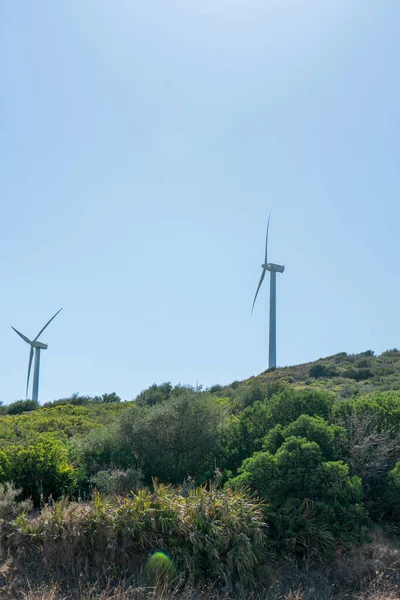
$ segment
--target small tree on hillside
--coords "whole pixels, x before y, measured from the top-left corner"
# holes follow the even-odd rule
[[[120,432],[123,446],[137,459],[137,465],[142,469],[149,482],[153,476],[164,482],[180,483],[189,475],[201,481],[211,476],[215,468],[215,462],[226,412],[223,404],[210,395],[196,393],[190,390],[186,390],[164,403],[144,407],[138,406],[124,412],[121,418]]]

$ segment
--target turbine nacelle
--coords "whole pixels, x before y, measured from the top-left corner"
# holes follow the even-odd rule
[[[271,272],[276,272],[283,273],[285,268],[284,266],[279,265],[272,263],[267,263],[269,264],[264,264],[263,263],[262,268]]]
[[[34,342],[30,342],[31,347],[34,348],[40,349],[42,350],[46,350],[48,347],[48,345],[37,341],[32,341]]]

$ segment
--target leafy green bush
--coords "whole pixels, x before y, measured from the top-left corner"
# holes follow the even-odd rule
[[[382,352],[381,357],[389,357],[394,356],[392,357],[398,358],[399,353],[400,355],[400,350],[396,348],[392,348],[394,349],[385,350],[387,351]]]
[[[278,507],[266,506],[267,520],[270,526],[271,542],[279,553],[295,554],[312,562],[327,562],[332,565],[337,547],[337,539],[329,526],[320,517],[318,513],[318,506],[314,501],[307,499],[302,500],[296,499],[289,499]]]
[[[136,469],[128,469],[127,471],[115,470],[107,470],[99,471],[96,475],[91,478],[91,482],[101,493],[109,495],[125,495],[131,492],[136,491],[142,487],[142,481],[143,477],[141,471]]]
[[[320,417],[312,417],[308,415],[301,415],[297,420],[284,427],[277,425],[270,431],[264,439],[263,445],[263,449],[272,453],[276,452],[287,438],[294,436],[306,438],[309,441],[317,443],[327,461],[336,458],[337,452],[336,448],[337,440],[344,435],[344,431],[341,427],[330,425],[325,420]]]
[[[114,392],[110,393],[105,393],[101,395],[103,396],[97,397],[95,397],[96,402],[98,397],[98,402],[105,403],[117,403],[121,402],[121,398]]]
[[[386,504],[386,509],[388,514],[390,518],[400,522],[400,504],[399,500],[400,496],[400,461],[395,466],[389,473],[387,479],[387,483],[385,492],[384,496]]]
[[[92,404],[109,403],[121,403],[121,398],[114,392],[110,393],[105,393],[101,396],[96,396],[92,397],[75,393],[70,397],[58,399],[47,403],[42,406],[45,408],[70,404],[76,406],[88,406]]]
[[[218,384],[215,384],[208,389],[209,393],[217,393],[221,391],[222,389],[222,385]]]
[[[263,402],[267,397],[267,387],[253,382],[253,384],[245,386],[241,386],[238,390],[234,397],[236,405],[242,409],[248,406],[252,405],[256,402]]]
[[[318,363],[309,368],[309,376],[313,378],[327,378],[336,376],[338,373],[334,366],[331,364],[322,363]]]
[[[371,358],[365,357],[359,359],[354,362],[354,367],[359,368],[367,368],[371,369],[373,365],[373,360],[372,362]]]
[[[400,430],[400,392],[396,391],[389,391],[385,392],[376,392],[367,396],[362,396],[346,400],[335,404],[332,417],[333,421],[340,424],[347,422],[349,418],[355,415],[365,419],[373,418],[376,423],[378,431],[391,430]]]
[[[39,402],[32,400],[20,400],[15,402],[8,405],[2,407],[3,414],[13,415],[17,415],[26,412],[37,410],[39,407]]]
[[[235,472],[245,459],[252,455],[256,451],[260,450],[262,446],[262,442],[268,429],[267,419],[268,411],[266,404],[256,400],[252,405],[247,407],[237,416],[231,416],[223,433],[223,439],[222,443],[225,449],[225,457],[223,463],[223,468]]]
[[[347,465],[342,462],[326,462],[318,444],[299,437],[289,437],[274,455],[269,452],[258,452],[244,462],[239,470],[240,474],[228,482],[236,489],[246,485],[269,503],[273,511],[279,510],[289,499],[294,502],[313,501],[315,524],[319,524],[330,531],[335,538],[344,541],[350,541],[358,538],[365,519],[361,503],[362,499],[361,480],[357,477],[350,477]]]
[[[43,407],[45,408],[70,404],[76,406],[86,406],[90,404],[93,400],[93,398],[89,396],[83,395],[79,395],[78,393],[74,393],[69,397],[57,399],[53,401],[44,404]]]
[[[74,464],[81,469],[81,479],[86,477],[91,478],[100,471],[119,469],[123,470],[137,466],[132,455],[132,449],[125,447],[124,442],[121,436],[118,423],[112,423],[108,427],[89,431],[86,436],[74,440],[74,444],[71,449],[71,454]]]
[[[160,385],[154,384],[147,389],[142,392],[137,396],[135,401],[137,405],[144,406],[152,406],[164,402],[170,398],[173,391],[173,387],[170,382],[166,382]]]
[[[226,416],[225,404],[209,394],[195,392],[191,390],[184,390],[179,395],[171,397],[168,402],[157,404],[153,406],[138,406],[124,412],[121,417],[120,430],[121,445],[131,457],[130,466],[142,468],[146,480],[150,482],[153,476],[164,482],[180,483],[189,475],[200,481],[210,478],[215,468],[215,463],[219,450],[222,429]]]
[[[289,388],[273,396],[268,403],[267,426],[269,430],[277,424],[284,426],[294,421],[303,414],[311,416],[319,416],[326,420],[329,420],[335,399],[334,395],[328,392],[308,388],[304,389]]]
[[[224,433],[225,460],[222,466],[227,471],[236,473],[243,461],[262,449],[265,436],[270,431],[277,427],[276,434],[280,427],[285,427],[302,415],[319,416],[325,420],[329,417],[334,400],[334,395],[322,391],[309,389],[303,390],[291,388],[285,386],[283,390],[269,398],[267,397],[262,401],[257,400],[238,414],[236,418],[230,420],[229,424]]]
[[[61,441],[50,434],[46,433],[36,437],[24,444],[12,444],[0,450],[0,479],[1,483],[11,482],[21,489],[25,498],[32,498],[36,506],[51,496],[56,498],[71,491],[74,484],[74,475],[73,468],[70,463],[67,449]]]
[[[352,379],[356,381],[363,381],[373,377],[374,374],[370,368],[351,368],[344,370],[340,373],[341,377]]]

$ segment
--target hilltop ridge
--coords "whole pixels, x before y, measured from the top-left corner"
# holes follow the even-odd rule
[[[342,352],[306,363],[284,367],[279,367],[268,369],[260,374],[241,381],[235,381],[228,385],[223,386],[217,385],[210,388],[211,393],[226,394],[231,395],[230,390],[235,389],[240,386],[267,385],[281,386],[286,384],[297,387],[310,387],[334,392],[339,398],[347,398],[357,395],[365,395],[377,391],[400,390],[400,350],[394,348],[377,355],[371,350],[355,354],[349,354]]]

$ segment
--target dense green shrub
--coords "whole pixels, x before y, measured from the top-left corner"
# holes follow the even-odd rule
[[[389,473],[387,479],[386,488],[384,496],[386,506],[386,510],[389,517],[397,521],[400,521],[400,500],[399,502],[400,494],[400,461],[395,466]]]
[[[87,406],[92,404],[111,403],[117,403],[121,402],[121,398],[114,392],[110,393],[106,393],[100,396],[94,396],[94,397],[83,395],[79,395],[78,393],[74,393],[71,397],[58,399],[47,403],[42,406],[46,408],[57,406],[70,404],[76,406]]]
[[[113,423],[106,427],[89,431],[86,436],[74,440],[74,443],[71,449],[71,454],[74,464],[81,469],[81,479],[90,478],[99,472],[108,470],[133,468],[137,467],[134,456],[131,448],[126,446],[120,432],[120,428],[118,423]]]
[[[234,397],[236,406],[242,409],[248,406],[252,405],[256,402],[263,402],[267,397],[267,387],[253,382],[253,384],[245,386],[241,386],[238,390]]]
[[[371,369],[373,365],[373,361],[370,358],[366,357],[362,357],[354,362],[354,367],[359,368],[367,368]]]
[[[143,476],[141,471],[136,469],[129,469],[126,471],[116,470],[105,470],[97,472],[97,474],[91,478],[91,482],[101,493],[109,495],[126,495],[131,492],[138,491],[142,486]]]
[[[120,430],[121,447],[131,456],[130,466],[142,468],[146,480],[150,482],[153,476],[164,482],[179,483],[189,475],[199,481],[203,481],[211,477],[216,465],[216,458],[219,454],[222,430],[226,417],[226,409],[225,404],[209,394],[195,392],[191,390],[184,390],[179,395],[171,397],[168,402],[157,404],[153,406],[138,406],[124,412],[121,417]]]
[[[373,419],[377,425],[378,431],[391,430],[400,430],[400,392],[396,391],[389,391],[385,392],[376,392],[367,396],[362,396],[346,400],[335,404],[332,417],[333,421],[340,424],[348,422],[348,419],[356,415],[364,419]]]
[[[193,387],[189,385],[180,385],[172,386],[170,382],[166,382],[160,385],[154,384],[139,394],[135,400],[135,404],[139,406],[153,406],[157,404],[164,403],[169,400],[182,394],[186,394],[186,392],[196,392],[200,393],[203,389],[202,386]]]
[[[39,409],[39,402],[32,400],[20,400],[5,406],[1,406],[1,414],[16,415],[21,414],[25,412],[30,412]]]
[[[69,404],[76,406],[86,406],[90,404],[93,400],[93,398],[89,396],[83,395],[79,395],[78,393],[74,393],[69,397],[57,399],[53,401],[44,404],[43,407],[46,408],[56,406],[61,406]]]
[[[267,427],[270,429],[276,425],[280,424],[284,426],[294,421],[300,416],[304,414],[312,416],[319,416],[326,420],[329,420],[335,399],[334,395],[328,392],[307,388],[303,389],[287,388],[287,389],[273,396],[268,403]]]
[[[142,392],[136,397],[135,401],[137,405],[146,406],[152,406],[164,402],[170,398],[173,392],[173,387],[170,382],[166,382],[160,385],[154,384],[147,389]]]
[[[97,401],[101,403],[117,403],[121,402],[121,398],[114,392],[110,393],[106,393],[102,394],[100,397],[95,397],[94,401]]]
[[[325,420],[320,417],[313,417],[303,414],[295,421],[284,427],[280,424],[275,426],[267,435],[264,439],[263,444],[263,449],[272,453],[276,452],[287,438],[294,436],[306,438],[309,441],[317,443],[323,454],[326,460],[332,460],[336,458],[337,452],[336,446],[339,438],[344,435],[344,431],[341,427],[330,425]]]
[[[10,482],[22,489],[25,498],[32,498],[37,507],[41,502],[51,496],[56,498],[71,491],[74,485],[74,475],[73,468],[70,462],[67,449],[61,441],[50,434],[46,433],[31,439],[27,444],[11,444],[0,451],[0,479],[1,483]]]
[[[286,440],[275,454],[268,452],[259,452],[245,461],[239,470],[240,474],[228,483],[236,489],[246,485],[258,494],[275,510],[279,510],[289,500],[295,502],[312,501],[314,506],[315,524],[320,523],[338,539],[345,541],[358,539],[364,519],[362,504],[362,490],[360,478],[350,477],[347,465],[342,462],[326,462],[318,444],[299,437],[291,437]]]
[[[398,358],[398,357],[400,354],[400,350],[396,348],[392,348],[394,349],[385,350],[387,351],[382,352],[381,357],[393,357]]]
[[[313,378],[327,378],[337,376],[338,372],[332,364],[328,363],[329,364],[323,363],[318,363],[309,368],[309,376]]]
[[[222,389],[222,385],[219,384],[215,384],[208,389],[209,393],[217,393],[221,391]]]
[[[223,469],[235,473],[245,459],[249,457],[256,451],[261,450],[263,440],[268,429],[268,409],[265,403],[257,401],[250,406],[248,406],[236,416],[234,415],[230,417],[223,432],[222,444],[224,448],[224,458],[222,464]]]
[[[235,489],[248,488],[257,493],[258,496],[270,502],[272,498],[277,498],[279,491],[279,483],[278,485],[279,472],[278,463],[276,457],[269,452],[260,452],[253,453],[253,456],[245,460],[239,470],[239,474],[228,481],[227,486],[231,486]]]
[[[362,381],[366,380],[370,378],[374,375],[370,368],[351,368],[344,370],[340,373],[341,377],[352,379],[356,381]]]
[[[332,564],[337,548],[337,539],[329,524],[325,523],[318,513],[319,506],[314,501],[307,499],[302,500],[296,499],[289,499],[281,505],[273,507],[269,504],[266,508],[267,520],[270,528],[271,544],[279,554],[299,555],[304,563],[305,558],[314,563],[323,561]]]
[[[285,386],[283,390],[269,398],[265,396],[264,401],[257,400],[239,413],[235,419],[231,419],[225,433],[224,445],[225,449],[225,460],[222,466],[227,471],[235,474],[244,460],[250,457],[253,453],[262,450],[265,435],[276,426],[285,427],[302,415],[320,416],[325,419],[329,418],[334,399],[333,394],[309,389],[295,389]]]

